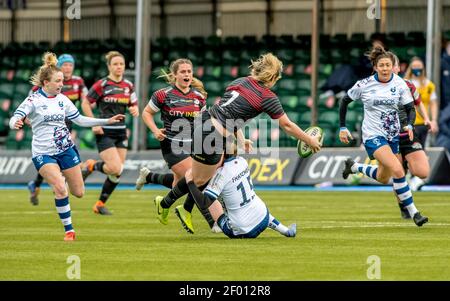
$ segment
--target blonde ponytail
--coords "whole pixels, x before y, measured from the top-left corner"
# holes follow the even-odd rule
[[[56,72],[61,71],[57,66],[58,61],[56,56],[55,54],[50,52],[46,52],[43,56],[42,60],[43,64],[36,73],[32,75],[30,82],[34,85],[36,86],[43,87],[44,83],[45,80],[50,81],[52,76]]]

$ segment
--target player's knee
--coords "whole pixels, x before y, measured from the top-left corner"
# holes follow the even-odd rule
[[[200,177],[196,177],[198,178],[194,178],[194,182],[197,187],[205,185],[208,181],[209,179],[204,178]]]
[[[53,189],[54,191],[55,197],[59,199],[59,198],[63,198],[67,196],[67,191],[66,186],[64,181],[61,181],[53,185]]]
[[[378,179],[376,180],[382,184],[388,184],[389,182],[390,177],[388,176],[379,176],[376,178]]]
[[[415,176],[420,177],[418,178],[424,179],[428,177],[429,175],[430,170],[428,166],[422,166],[422,167],[414,169],[410,169],[412,174]]]
[[[396,165],[391,169],[392,175],[395,178],[401,178],[405,176],[405,173],[403,167],[399,164],[397,165]]]
[[[84,196],[85,190],[84,188],[80,188],[78,189],[73,190],[75,191],[71,191],[71,194],[76,197],[78,198],[82,198]]]
[[[109,169],[110,169],[110,171],[109,175],[116,176],[120,176],[122,172],[123,168],[123,165],[121,164],[113,164],[115,165],[111,165]]]

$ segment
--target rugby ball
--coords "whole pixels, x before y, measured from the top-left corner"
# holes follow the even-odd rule
[[[297,146],[298,153],[300,157],[305,158],[310,157],[313,153],[311,147],[303,141],[299,140]],[[306,129],[305,132],[306,133],[311,136],[316,137],[320,137],[320,142],[323,143],[324,135],[323,131],[320,127],[316,126],[313,126]]]

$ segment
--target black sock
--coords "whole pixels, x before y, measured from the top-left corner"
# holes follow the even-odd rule
[[[103,168],[105,164],[105,162],[101,161],[97,161],[94,165],[94,170],[104,173],[105,173],[103,169]]]
[[[150,172],[147,176],[146,179],[146,183],[160,184],[170,189],[172,189],[172,185],[174,180],[174,176],[172,173],[162,174],[154,173]]]
[[[161,207],[164,208],[170,208],[173,203],[180,198],[189,192],[189,189],[185,179],[185,176],[178,181],[178,182],[164,198],[161,202]]]
[[[101,193],[99,199],[101,201],[104,203],[106,203],[108,199],[116,187],[119,183],[119,181],[115,182],[111,181],[108,175],[103,185]],[[118,179],[121,176],[117,176]]]
[[[185,210],[191,213],[192,213],[193,208],[195,204],[195,201],[191,194],[189,193],[185,201],[183,206]]]
[[[214,224],[214,220],[211,215],[209,211],[209,207],[208,209],[205,209],[201,210],[198,206],[199,210],[207,222],[210,228],[212,228]],[[203,191],[207,186],[209,182],[209,180],[207,183],[199,187],[198,187],[200,191]]]
[[[40,187],[43,181],[43,177],[38,173],[35,180],[35,185],[36,187]]]

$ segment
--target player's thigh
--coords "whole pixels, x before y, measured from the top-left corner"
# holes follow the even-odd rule
[[[377,178],[383,178],[391,175],[395,177],[400,177],[404,176],[404,173],[402,165],[399,160],[396,154],[393,153],[389,145],[384,145],[379,148],[374,152],[374,156],[379,163],[380,168],[378,169]]]
[[[101,159],[105,162],[104,171],[108,174],[112,174],[119,175],[121,171],[122,167],[122,159],[119,152],[117,148],[113,147],[104,150],[99,154]]]
[[[127,153],[127,149],[125,148],[116,148],[117,150],[118,156],[119,154],[120,161],[123,165],[126,159]]]
[[[69,187],[71,194],[77,197],[81,198],[84,194],[85,188],[80,167],[80,165],[79,165],[63,170],[62,172],[64,176]]]
[[[180,179],[185,176],[186,172],[192,167],[192,158],[189,157],[185,159],[172,166],[171,169],[173,171],[174,175],[174,185]]]
[[[51,186],[57,197],[60,197],[67,193],[65,187],[65,180],[61,173],[61,171],[59,165],[54,163],[47,163],[42,166],[39,170],[39,172],[50,186]]]
[[[428,177],[430,171],[430,167],[428,159],[425,152],[422,150],[418,151],[412,152],[405,156],[405,157],[408,162],[408,167],[410,171],[413,175],[417,176],[423,179],[424,178]]]
[[[222,162],[222,160],[220,160],[218,164],[212,165],[207,165],[199,162],[195,160],[192,160],[192,174],[194,181],[194,183],[198,186],[204,185],[206,183],[211,179]]]

